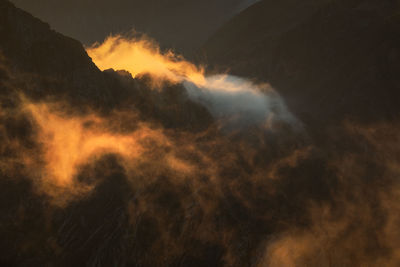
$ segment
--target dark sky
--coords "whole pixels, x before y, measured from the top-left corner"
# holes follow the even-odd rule
[[[49,0],[12,0],[17,6],[31,13],[35,16],[49,23],[53,28],[62,33],[77,39],[86,44],[102,40],[109,34],[134,29],[147,34],[154,38],[164,46],[174,48],[182,52],[189,52],[197,48],[214,32],[225,22],[234,15],[258,0],[147,0],[63,0],[59,1]]]

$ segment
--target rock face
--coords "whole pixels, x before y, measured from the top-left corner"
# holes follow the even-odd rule
[[[346,118],[369,122],[384,119],[395,119],[400,113],[399,105],[400,29],[399,2],[367,0],[361,1],[296,1],[292,0],[274,1],[265,0],[245,10],[220,29],[203,47],[210,63],[220,67],[228,68],[235,73],[269,82],[283,95],[292,111],[307,123],[316,127],[337,122]]]
[[[169,1],[157,0],[140,1],[142,0],[92,1],[65,0],[56,2],[49,0],[42,0],[33,2],[28,0],[12,0],[17,6],[50,23],[56,30],[73,37],[87,44],[95,42],[100,42],[111,33],[125,32],[134,29],[147,34],[154,38],[164,46],[187,52],[199,47],[201,43],[232,16],[255,1],[250,0],[208,0],[202,1],[190,0],[186,1],[176,0]]]

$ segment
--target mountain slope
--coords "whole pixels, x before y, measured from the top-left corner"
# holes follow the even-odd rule
[[[171,86],[171,90],[160,92],[149,90],[145,82],[114,71],[101,72],[93,63],[81,44],[73,39],[51,30],[48,24],[44,23],[25,12],[15,7],[7,1],[0,1],[0,11],[2,15],[0,19],[0,33],[3,37],[0,41],[0,51],[5,57],[6,65],[25,81],[29,81],[20,88],[31,97],[42,98],[54,96],[68,97],[69,101],[77,104],[89,104],[97,108],[105,110],[111,110],[116,106],[131,107],[133,103],[140,113],[148,119],[152,117],[160,123],[176,126],[180,125],[190,129],[198,127],[190,121],[195,117],[197,122],[204,122],[203,127],[211,122],[211,117],[205,109],[186,98],[183,93],[184,89],[179,86]],[[149,106],[142,103],[151,103],[156,101],[162,102],[166,105]],[[168,94],[181,96],[173,99]],[[166,97],[170,101],[164,101]],[[183,108],[187,112],[182,112]]]
[[[312,124],[330,124],[347,118],[366,122],[384,119],[395,119],[400,113],[399,105],[400,33],[399,1],[377,1],[373,0],[357,1],[293,1],[289,0],[277,2],[265,0],[249,8],[233,19],[218,31],[203,47],[210,63],[221,68],[229,68],[232,72],[270,82],[285,98],[291,110],[306,122]]]

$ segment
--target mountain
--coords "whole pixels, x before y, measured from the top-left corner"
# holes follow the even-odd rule
[[[133,29],[147,34],[154,38],[165,47],[174,48],[180,51],[189,52],[196,48],[221,25],[238,12],[255,2],[255,0],[237,0],[199,1],[191,0],[187,1],[177,0],[168,1],[156,0],[142,1],[138,0],[96,1],[87,0],[83,1],[74,0],[68,1],[60,1],[42,0],[38,1],[20,0],[13,0],[16,5],[30,12],[34,15],[48,22],[58,31],[75,38],[86,44],[103,41],[111,33],[127,32]]]
[[[360,122],[339,124],[333,129],[320,127],[329,134],[318,135],[309,133],[314,129],[292,117],[290,122],[275,121],[274,113],[261,125],[250,124],[239,129],[224,130],[218,120],[203,106],[190,100],[184,85],[163,82],[159,88],[152,88],[149,75],[133,78],[127,71],[108,69],[101,72],[88,56],[80,43],[53,30],[48,25],[5,0],[0,1],[0,151],[0,266],[179,266],[195,267],[222,266],[274,267],[289,266],[399,266],[400,258],[399,151],[400,121],[382,121],[366,124]],[[269,29],[278,35],[278,48],[294,54],[279,54],[288,65],[279,72],[289,78],[287,84],[311,81],[304,75],[318,66],[312,61],[301,61],[292,38],[305,50],[308,39],[296,39],[290,30],[282,31],[281,22]],[[288,0],[277,4],[271,14],[293,26],[300,16],[303,24],[312,18],[320,22],[320,6],[313,2],[313,12],[302,13],[301,4],[287,16],[283,16],[285,9],[277,9],[282,3],[295,3]],[[223,87],[217,94],[222,105],[237,104],[241,98],[251,105],[255,98],[272,96],[270,87],[259,87],[269,92],[249,92],[221,101],[232,88]],[[263,68],[256,72],[250,63],[263,58],[252,56],[242,62],[252,76],[265,81]],[[276,73],[274,85],[290,100],[291,87],[286,87]],[[263,104],[271,105],[266,110],[278,109],[283,105],[275,95]],[[337,53],[328,43],[322,46],[342,60],[340,56],[355,60],[342,49]],[[256,86],[243,79],[230,77],[231,85]],[[386,81],[396,82],[396,69],[385,73]],[[333,5],[332,12],[345,11],[349,7]],[[306,69],[291,69],[296,61],[306,65]],[[347,45],[354,37],[349,35],[341,41]],[[372,58],[367,54],[359,57],[367,62]],[[337,79],[342,70],[330,73]],[[227,47],[238,49],[234,40]],[[396,28],[381,32],[384,37]],[[233,65],[237,72],[247,70]],[[384,57],[381,66],[389,66]],[[343,27],[338,36],[349,30]],[[265,2],[256,5],[260,11]],[[390,26],[395,16],[386,21]],[[350,86],[359,80],[350,79]],[[312,107],[313,102],[301,103]]]
[[[399,95],[400,43],[399,34],[400,30],[399,1],[356,0],[352,1],[296,1],[292,0],[276,1],[264,0],[250,7],[229,21],[204,44],[202,54],[206,55],[208,63],[216,68],[228,68],[231,72],[271,83],[285,99],[290,109],[305,122],[318,128],[322,125],[333,125],[345,119],[366,122],[396,119],[399,115]]]
[[[91,60],[80,43],[53,30],[48,25],[5,0],[0,0],[0,137],[2,141],[0,147],[0,266],[41,266],[45,265],[76,266],[202,266],[225,265],[228,261],[247,264],[261,241],[259,234],[282,228],[270,219],[258,230],[244,237],[240,233],[244,222],[249,229],[263,223],[262,216],[252,212],[240,200],[241,196],[236,194],[235,184],[247,183],[245,178],[253,173],[240,151],[247,153],[246,143],[238,135],[231,141],[218,131],[214,120],[206,108],[189,100],[183,85],[166,83],[161,90],[154,90],[149,86],[148,77],[133,78],[126,71],[99,70]],[[69,164],[97,144],[106,151],[77,164],[70,186],[58,186],[52,179],[58,172],[67,173]],[[265,140],[270,146],[270,157],[280,154],[286,158],[285,141],[275,145]],[[267,136],[271,139],[277,134],[254,131],[249,136],[257,144]],[[133,160],[121,154],[106,150],[107,146],[124,151],[129,147],[128,155],[139,153],[140,157]],[[259,153],[250,157],[261,167],[265,156]],[[249,196],[254,210],[260,209],[259,197]],[[240,247],[243,238],[253,240],[244,252]],[[242,187],[247,196],[253,190],[253,185]],[[236,246],[225,243],[223,236],[228,237]],[[26,102],[38,113],[30,112]],[[107,142],[103,142],[104,138],[112,138]],[[278,214],[279,209],[270,212]]]
[[[203,121],[207,125],[212,121],[211,117],[205,109],[192,102],[182,94],[184,89],[178,86],[162,92],[157,92],[148,89],[144,80],[136,79],[131,79],[127,76],[112,70],[101,72],[93,63],[81,44],[77,41],[51,30],[49,25],[33,17],[29,14],[15,7],[7,1],[2,1],[0,6],[2,14],[0,21],[0,33],[3,37],[0,41],[0,52],[6,56],[6,64],[11,65],[11,69],[15,69],[19,75],[25,75],[29,77],[23,79],[30,81],[23,87],[29,87],[23,89],[29,96],[38,98],[49,97],[48,95],[65,96],[77,105],[90,103],[94,107],[110,110],[118,105],[131,106],[133,103],[146,118],[152,117],[156,120],[176,126],[179,124],[197,128],[191,121],[194,116],[197,122]],[[165,104],[150,107],[145,103],[152,103],[156,101],[160,101]],[[169,98],[168,93],[176,96],[174,100],[164,101],[163,98]],[[178,99],[183,102],[177,103]],[[186,111],[182,112],[184,106]],[[176,98],[180,93],[181,97]]]

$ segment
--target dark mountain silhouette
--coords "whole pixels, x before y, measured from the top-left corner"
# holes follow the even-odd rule
[[[49,25],[34,18],[29,14],[15,7],[7,1],[2,1],[0,6],[2,14],[0,21],[1,25],[0,34],[3,38],[0,41],[1,54],[6,55],[6,62],[21,75],[29,76],[25,86],[30,88],[24,91],[30,96],[42,98],[51,95],[66,96],[77,105],[90,103],[98,108],[109,110],[122,105],[126,107],[133,105],[148,118],[153,117],[160,122],[175,126],[196,127],[192,120],[205,123],[203,127],[208,125],[212,121],[211,117],[204,108],[190,101],[184,94],[184,89],[179,86],[170,86],[170,90],[159,92],[148,90],[145,77],[141,79],[134,79],[129,75],[111,70],[102,73],[93,63],[82,46],[78,41],[62,35],[50,29]],[[149,106],[149,103],[155,102],[164,103],[159,105]],[[165,101],[166,97],[170,101]],[[160,118],[170,118],[164,120]]]
[[[297,1],[293,0],[275,1],[264,0],[244,11],[221,28],[203,47],[209,63],[224,68],[229,68],[231,72],[269,82],[283,95],[291,110],[305,122],[318,127],[338,122],[344,119],[352,119],[367,122],[398,118],[400,110],[399,99],[400,42],[399,35],[400,29],[399,2],[370,0],[361,1]]]
[[[201,43],[232,16],[255,1],[249,0],[209,0],[201,1],[189,0],[185,1],[177,0],[168,1],[158,0],[139,1],[135,0],[99,1],[79,0],[60,1],[42,0],[38,1],[22,0],[14,0],[13,2],[19,7],[48,22],[58,31],[88,44],[101,41],[111,33],[127,32],[133,29],[147,34],[154,38],[164,46],[182,51],[189,52],[193,49],[198,48]]]

